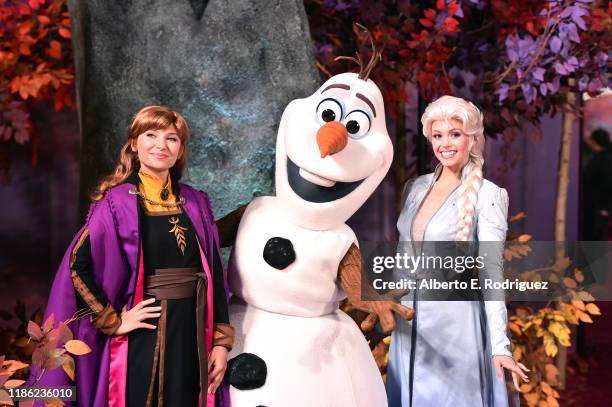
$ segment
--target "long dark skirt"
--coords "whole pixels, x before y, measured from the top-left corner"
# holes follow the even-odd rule
[[[196,298],[195,294],[190,298],[167,300],[166,319],[166,337],[163,372],[159,371],[159,357],[157,362],[158,370],[153,385],[153,393],[151,406],[158,406],[158,392],[160,380],[160,374],[163,374],[163,403],[165,407],[184,406],[197,406],[199,393],[199,375],[197,341],[196,320],[195,316]],[[138,329],[129,333],[129,342],[127,378],[127,406],[134,407],[146,406],[150,389],[157,335],[157,330],[143,329]],[[160,327],[158,319],[150,319],[144,322]],[[152,306],[159,306],[161,301],[156,301]]]

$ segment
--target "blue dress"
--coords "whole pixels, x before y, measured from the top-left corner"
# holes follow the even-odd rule
[[[397,319],[397,328],[392,335],[387,373],[387,390],[389,407],[474,407],[478,406],[493,407],[508,406],[506,383],[497,377],[492,361],[494,355],[512,356],[510,341],[506,335],[507,315],[504,301],[440,301],[420,300],[418,287],[402,299],[402,304],[415,309],[416,315],[412,321]],[[503,249],[507,228],[508,195],[506,191],[487,180],[483,180],[474,214],[471,242],[498,242],[487,246],[486,265],[487,274],[499,280],[503,274]],[[412,223],[421,205],[431,188],[441,169],[437,167],[436,172],[419,177],[407,184],[406,190],[407,198],[397,223],[401,241],[412,241]],[[456,202],[463,189],[459,185],[432,216],[425,227],[423,241],[454,241],[456,232],[457,214]],[[484,245],[478,244],[476,250],[481,250]]]

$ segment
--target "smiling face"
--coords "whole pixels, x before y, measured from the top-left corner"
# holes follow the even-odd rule
[[[142,170],[161,179],[165,179],[169,169],[173,167],[182,153],[183,149],[182,143],[175,126],[172,125],[164,129],[156,130],[148,130],[139,135],[132,143],[132,149],[138,153],[138,157]]]
[[[464,133],[463,126],[461,122],[455,119],[437,120],[432,123],[431,132],[431,141],[433,150],[436,157],[443,166],[447,167],[457,174],[468,161],[471,144],[470,137]]]
[[[283,200],[283,206],[296,223],[312,229],[325,229],[345,222],[369,197],[384,177],[392,161],[392,145],[385,126],[384,105],[380,91],[372,81],[363,81],[355,74],[348,73],[332,77],[310,97],[292,101],[283,113],[277,141],[276,182],[277,196]]]

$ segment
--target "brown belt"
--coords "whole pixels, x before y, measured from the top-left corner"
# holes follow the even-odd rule
[[[164,360],[166,329],[167,300],[189,298],[196,292],[196,319],[198,356],[201,394],[205,397],[207,390],[207,378],[208,368],[205,341],[205,317],[207,285],[206,275],[198,268],[177,268],[173,269],[156,269],[153,275],[147,276],[145,280],[145,295],[154,297],[161,302],[161,314],[158,326],[156,346],[154,351],[153,368],[147,400],[147,406],[152,405],[155,378],[159,369],[158,406],[163,407]]]

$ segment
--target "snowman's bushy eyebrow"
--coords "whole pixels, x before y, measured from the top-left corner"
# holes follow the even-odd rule
[[[350,86],[345,84],[337,83],[339,84],[331,84],[321,91],[321,93],[323,93],[328,90],[333,88],[337,88],[347,90],[347,91],[350,90]]]
[[[362,100],[369,106],[373,113],[374,117],[376,117],[376,111],[372,102],[364,95],[360,93],[357,93],[355,96],[360,99]]]

